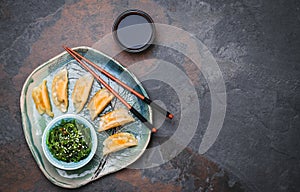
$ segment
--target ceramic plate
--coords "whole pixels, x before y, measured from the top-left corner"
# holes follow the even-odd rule
[[[33,88],[37,86],[45,79],[47,80],[47,85],[53,112],[55,117],[65,114],[75,114],[75,110],[71,98],[71,94],[76,80],[86,72],[67,52],[63,52],[42,65],[33,71],[24,84],[22,91],[20,100],[22,120],[24,134],[29,147],[38,165],[44,174],[50,181],[59,186],[69,188],[76,188],[86,184],[103,176],[117,171],[126,167],[136,161],[142,155],[148,144],[150,139],[150,132],[136,117],[134,122],[125,126],[105,132],[97,133],[98,141],[98,145],[96,153],[91,161],[87,165],[77,170],[63,170],[55,167],[49,163],[43,153],[41,144],[43,132],[47,125],[52,119],[46,115],[40,115],[36,109],[31,94]],[[142,94],[146,96],[148,95],[136,77],[116,61],[100,52],[88,47],[76,47],[75,50],[106,70]],[[56,108],[51,98],[51,88],[53,76],[64,67],[67,68],[69,76],[68,94],[69,98],[69,105],[67,113],[63,113]],[[126,149],[109,155],[104,157],[102,154],[103,142],[107,137],[116,131],[122,131],[129,132],[135,135],[138,140],[138,146]],[[152,123],[152,115],[150,107],[115,83],[103,75],[99,74],[103,79],[125,99],[128,103],[132,105]],[[100,115],[100,116],[116,108],[125,107],[115,97],[112,101]],[[99,117],[92,121],[90,117],[89,112],[86,107],[77,115],[84,117],[90,121],[96,129],[99,125]],[[94,81],[92,89],[88,101],[102,87],[98,82]]]

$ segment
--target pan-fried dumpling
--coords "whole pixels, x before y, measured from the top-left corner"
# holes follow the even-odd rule
[[[99,132],[113,128],[119,126],[121,126],[134,121],[134,118],[130,115],[126,109],[122,108],[115,110],[108,113],[101,117],[100,118],[100,125],[98,130]]]
[[[109,91],[105,88],[104,88],[100,90],[92,97],[92,98],[87,107],[90,111],[91,119],[94,120],[104,109],[110,102],[114,97],[114,95]]]
[[[66,68],[64,68],[55,75],[52,84],[52,99],[54,103],[62,112],[66,112],[67,111],[68,103],[68,95],[67,91],[68,87],[68,72]]]
[[[108,138],[104,140],[103,145],[104,145],[103,150],[103,155],[107,155],[107,154],[121,150],[129,147],[138,145],[138,140],[132,134],[124,132],[120,132],[110,136]]]
[[[72,99],[74,106],[76,110],[76,113],[80,112],[83,108],[88,98],[93,82],[94,79],[92,75],[88,73],[78,79],[75,84],[74,89],[72,93]]]
[[[36,106],[37,111],[38,109],[39,114],[43,114],[45,113],[51,117],[55,116],[54,115],[51,109],[50,101],[49,99],[48,90],[46,85],[47,81],[46,80],[42,80],[44,81],[38,86],[33,88],[32,95],[32,97]]]

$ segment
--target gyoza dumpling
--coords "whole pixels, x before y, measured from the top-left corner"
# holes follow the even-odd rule
[[[129,147],[138,145],[138,140],[132,134],[124,132],[120,132],[110,136],[106,139],[104,140],[103,145],[104,145],[103,150],[103,155],[104,155],[121,150]]]
[[[32,97],[36,106],[37,111],[38,109],[39,114],[43,114],[45,113],[51,117],[55,116],[54,115],[51,109],[51,106],[49,98],[47,86],[46,85],[47,81],[46,80],[42,80],[44,81],[38,86],[33,88],[32,95]]]
[[[88,73],[78,79],[75,84],[74,89],[72,93],[72,99],[74,106],[76,110],[76,113],[80,112],[83,108],[88,98],[93,82],[94,79],[92,75]]]
[[[66,68],[64,68],[55,75],[52,84],[52,99],[54,103],[62,112],[66,112],[67,111],[68,103],[68,95],[67,91],[68,87],[68,72]]]
[[[98,130],[99,132],[113,128],[119,126],[121,126],[134,121],[134,118],[130,115],[129,115],[127,110],[123,108],[121,108],[116,110],[115,110],[108,113],[101,117],[100,118],[100,125]]]
[[[114,97],[114,95],[109,91],[105,88],[104,88],[100,90],[92,97],[92,98],[87,107],[90,111],[91,119],[94,120],[104,109],[110,102]]]

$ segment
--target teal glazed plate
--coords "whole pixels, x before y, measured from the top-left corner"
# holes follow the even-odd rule
[[[39,85],[44,79],[47,80],[47,85],[54,118],[67,114],[76,114],[71,96],[76,80],[87,72],[83,69],[77,61],[66,52],[63,52],[40,66],[31,73],[24,84],[21,95],[20,101],[23,129],[26,140],[31,152],[39,167],[44,174],[50,181],[56,185],[67,188],[77,188],[106,175],[120,170],[128,166],[137,160],[144,152],[149,142],[151,134],[150,130],[135,117],[131,114],[135,118],[135,122],[104,132],[97,132],[97,140],[98,142],[96,151],[91,161],[79,169],[73,170],[68,170],[60,169],[54,166],[48,161],[43,152],[42,145],[42,134],[52,118],[45,114],[40,115],[36,109],[32,96],[32,92],[33,88]],[[72,49],[101,67],[145,96],[148,96],[145,90],[135,76],[115,60],[100,52],[89,47],[81,46]],[[69,81],[68,88],[68,94],[69,104],[67,112],[63,113],[54,105],[51,96],[51,88],[54,75],[63,68],[67,68]],[[125,149],[111,154],[107,156],[103,156],[102,152],[103,148],[103,142],[108,136],[120,131],[132,133],[138,140],[138,146]],[[148,105],[144,103],[129,92],[106,77],[98,73],[102,78],[130,104],[136,108],[145,118],[152,122],[152,111]],[[88,111],[86,105],[78,115],[88,120],[93,126],[97,130],[99,126],[99,116],[93,122]],[[100,116],[116,108],[125,107],[120,101],[114,98],[108,106],[101,112]],[[88,103],[91,98],[99,89],[104,88],[95,79],[87,102]]]

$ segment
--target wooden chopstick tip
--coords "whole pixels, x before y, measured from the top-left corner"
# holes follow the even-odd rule
[[[72,51],[72,49],[64,45],[61,46],[68,52]]]
[[[168,113],[168,118],[171,119],[173,119],[174,115],[170,113],[169,115]]]

